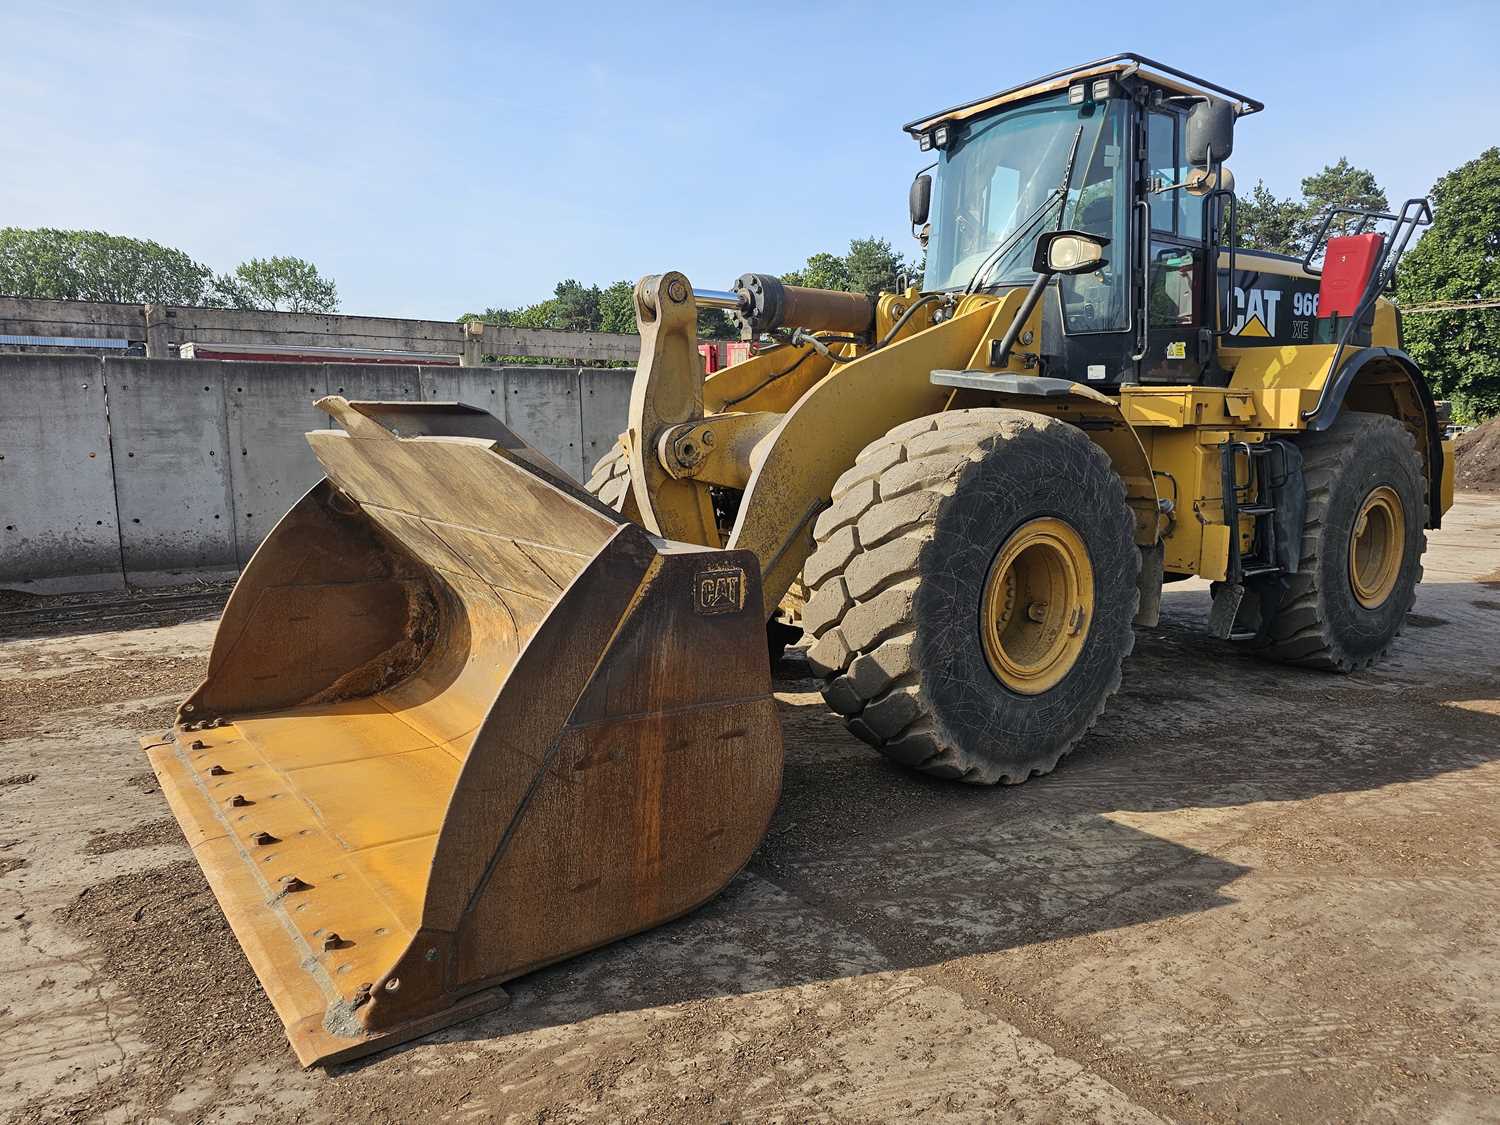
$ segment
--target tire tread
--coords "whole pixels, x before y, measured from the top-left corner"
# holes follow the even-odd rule
[[[903,423],[866,448],[833,486],[833,504],[815,526],[816,545],[803,570],[812,592],[809,614],[825,587],[839,587],[827,602],[845,607],[838,616],[818,616],[810,662],[825,678],[824,696],[852,732],[895,762],[935,775],[977,784],[1016,783],[1050,772],[1098,717],[1122,680],[1118,663],[1076,738],[1005,770],[959,749],[942,731],[922,687],[920,669],[915,667],[916,599],[923,555],[946,499],[954,495],[965,471],[998,443],[1029,429],[1057,427],[1078,434],[1070,425],[1044,416],[1001,407],[948,412]],[[1123,487],[1104,450],[1084,437],[1082,443],[1113,480],[1120,519],[1134,525]],[[1131,635],[1123,642],[1126,654],[1133,645],[1134,604],[1120,618]]]

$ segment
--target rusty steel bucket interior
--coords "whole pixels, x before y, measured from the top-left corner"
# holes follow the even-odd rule
[[[489,413],[456,403],[351,403],[335,396],[319,402],[344,427],[307,435],[327,474],[281,521],[248,565],[223,612],[205,681],[180,708],[173,731],[142,743],[209,882],[304,1065],[349,1059],[503,1004],[502,981],[660,923],[696,907],[728,883],[760,841],[779,795],[782,748],[769,679],[757,565],[749,552],[709,550],[657,539],[598,503]]]

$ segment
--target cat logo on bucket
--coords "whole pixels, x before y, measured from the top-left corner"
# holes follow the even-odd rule
[[[1280,290],[1255,288],[1246,289],[1237,286],[1232,289],[1236,319],[1229,332],[1234,336],[1267,338],[1276,336],[1278,305],[1283,295]]]
[[[694,583],[694,608],[699,615],[710,615],[736,612],[743,608],[745,591],[745,571],[737,566],[704,570],[697,573]]]

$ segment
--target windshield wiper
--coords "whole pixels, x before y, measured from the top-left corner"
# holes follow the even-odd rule
[[[1054,188],[1043,200],[1022,222],[1011,235],[986,256],[965,288],[965,294],[974,292],[990,272],[1044,214],[1061,195],[1060,189]]]
[[[1060,184],[1026,217],[1013,234],[998,246],[983,260],[964,290],[965,294],[974,292],[1003,257],[1060,196],[1064,199],[1071,181],[1084,128],[1081,124],[1075,134]],[[1065,207],[1060,209],[1057,229],[1061,229],[1066,211]]]

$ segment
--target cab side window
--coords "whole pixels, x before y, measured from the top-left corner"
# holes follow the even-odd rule
[[[1153,191],[1147,196],[1152,232],[1148,278],[1148,299],[1150,324],[1161,327],[1186,327],[1199,323],[1200,310],[1195,307],[1203,257],[1202,200],[1180,187],[1165,191]],[[1175,112],[1153,110],[1147,118],[1148,173],[1160,185],[1182,184],[1189,170],[1183,158],[1183,116]]]
[[[1147,147],[1149,174],[1159,182],[1167,184],[1179,182],[1176,173],[1176,125],[1175,114],[1152,112],[1148,118]],[[1152,192],[1148,199],[1152,230],[1176,233],[1176,211],[1175,192]]]
[[[1164,244],[1153,240],[1150,268],[1149,310],[1152,327],[1189,326],[1199,323],[1196,300],[1202,252],[1199,248]]]
[[[1150,174],[1164,185],[1181,184],[1190,170],[1183,158],[1184,135],[1183,116],[1174,112],[1154,111],[1148,115],[1147,153]],[[1152,229],[1187,240],[1201,241],[1203,236],[1203,199],[1179,187],[1168,191],[1152,193],[1149,198]]]

